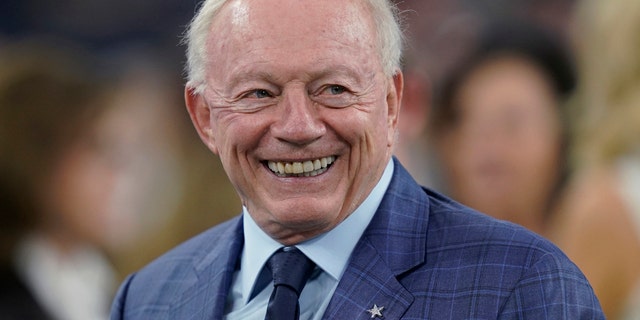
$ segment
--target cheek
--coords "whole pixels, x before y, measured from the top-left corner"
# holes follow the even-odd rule
[[[214,141],[215,147],[214,152],[222,159],[226,159],[233,156],[233,150],[240,148],[247,145],[253,135],[253,131],[256,127],[246,124],[251,124],[250,116],[246,115],[240,116],[236,114],[225,112],[219,112],[211,115],[211,127],[215,128],[212,132],[211,140]]]
[[[560,152],[554,145],[541,145],[537,148],[530,151],[530,157],[521,159],[522,162],[528,164],[527,166],[522,168],[524,174],[532,174],[535,176],[534,172],[537,172],[537,175],[546,176],[554,176],[561,166]]]
[[[396,130],[397,128],[388,109],[386,105],[380,105],[375,107],[374,111],[368,115],[368,124],[370,131],[375,137],[377,144],[381,146],[391,147],[394,143],[396,136]]]
[[[244,172],[250,172],[251,169],[243,166],[249,166],[249,157],[251,152],[259,148],[266,135],[264,134],[268,129],[268,117],[257,114],[241,114],[224,113],[213,119],[216,125],[213,137],[215,141],[215,150],[225,170],[234,184],[238,183],[239,176]]]
[[[387,141],[391,135],[389,131],[391,130],[386,120],[386,115],[376,110],[372,112],[371,109],[365,109],[347,108],[339,110],[330,110],[325,117],[327,123],[337,134],[342,139],[343,139],[353,146],[358,146],[352,151],[364,150],[371,151],[387,145]]]
[[[467,140],[457,131],[449,131],[440,135],[438,143],[438,154],[446,167],[452,167],[455,169],[459,169],[465,165],[465,163],[475,157],[471,156],[473,149],[467,146],[466,147]]]
[[[108,217],[108,200],[113,190],[114,180],[113,172],[98,159],[84,156],[80,156],[66,161],[55,176],[55,187],[53,205],[58,208],[57,212],[67,227],[81,234],[91,234],[100,230]]]
[[[541,165],[559,165],[558,161],[560,160],[561,142],[561,138],[559,132],[556,128],[546,127],[544,128],[548,130],[531,130],[525,135],[521,141],[521,145],[529,146],[525,148],[521,148],[521,161],[530,163],[533,167],[537,162]]]

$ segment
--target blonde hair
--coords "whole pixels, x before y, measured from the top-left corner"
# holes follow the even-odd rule
[[[638,36],[640,32],[640,1],[632,0],[617,0],[609,1],[591,0],[583,2],[578,12],[577,29],[578,37],[580,87],[572,105],[572,117],[575,121],[575,160],[577,165],[600,164],[608,164],[620,156],[640,147],[640,43]]]
[[[211,32],[210,27],[213,20],[224,5],[229,0],[205,0],[190,24],[186,32],[183,41],[187,46],[187,63],[186,68],[188,85],[195,88],[197,92],[201,92],[206,86],[207,41]],[[398,9],[390,0],[364,0],[371,11],[373,21],[376,28],[376,32],[382,65],[386,75],[393,75],[400,69],[402,50],[404,40],[400,25]]]

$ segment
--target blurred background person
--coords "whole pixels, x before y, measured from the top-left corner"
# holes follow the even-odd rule
[[[640,32],[640,2],[632,0],[612,1],[584,1],[580,3],[575,31],[579,56],[579,72],[581,81],[575,99],[572,103],[572,117],[575,121],[575,146],[572,163],[574,173],[551,237],[583,271],[593,286],[608,319],[640,319],[640,42],[638,36]]]
[[[576,80],[570,55],[560,39],[542,27],[527,23],[507,20],[488,23],[475,42],[475,46],[446,77],[436,95],[431,115],[430,136],[443,177],[443,189],[456,200],[495,217],[520,224],[538,233],[544,233],[547,220],[565,177],[565,154],[568,138],[563,112],[563,104],[575,85]]]
[[[219,162],[200,141],[193,129],[183,101],[182,80],[179,73],[173,71],[173,62],[159,54],[155,46],[133,46],[110,52],[100,68],[108,71],[105,75],[111,87],[106,98],[110,110],[108,124],[111,129],[114,154],[118,156],[123,168],[119,176],[119,186],[111,201],[113,214],[121,217],[112,221],[120,223],[119,234],[114,234],[109,247],[119,278],[140,268],[165,251],[210,226],[231,217],[211,214],[211,208],[225,209],[229,214],[240,211],[241,205]]]
[[[396,2],[403,13],[407,37],[407,48],[404,58],[405,87],[399,127],[399,140],[395,150],[395,154],[419,182],[441,191],[446,191],[445,177],[439,164],[434,146],[425,143],[432,132],[431,128],[435,97],[450,80],[452,73],[461,71],[459,65],[465,62],[476,48],[482,32],[491,22],[504,20],[525,21],[548,30],[560,42],[565,42],[569,34],[569,23],[575,0],[538,1],[520,0],[478,0],[474,1],[458,0],[403,0]]]
[[[77,238],[77,246],[88,246],[115,281],[85,278],[84,286],[94,288],[102,286],[96,280],[106,283],[100,303],[110,306],[112,283],[120,283],[124,276],[140,268],[168,249],[228,217],[211,214],[211,207],[219,208],[221,212],[240,212],[240,202],[219,162],[200,141],[193,129],[184,105],[182,71],[179,61],[185,60],[179,44],[184,27],[192,17],[197,1],[172,0],[160,2],[143,2],[92,0],[81,2],[63,0],[55,3],[41,0],[10,0],[0,2],[0,52],[13,56],[2,61],[0,69],[8,78],[20,72],[7,67],[19,63],[58,64],[58,56],[66,55],[66,47],[70,46],[83,52],[83,58],[61,57],[69,63],[55,69],[83,69],[83,65],[90,64],[89,69],[82,72],[88,85],[94,81],[101,92],[95,99],[99,110],[87,126],[95,126],[91,136],[87,130],[76,128],[73,119],[65,122],[63,114],[75,108],[65,106],[62,102],[50,101],[48,113],[29,118],[37,108],[34,104],[40,88],[31,82],[31,92],[22,94],[20,103],[30,103],[32,107],[17,108],[5,117],[4,104],[1,122],[2,158],[0,186],[2,206],[0,245],[3,261],[3,274],[45,312],[49,312],[25,278],[24,264],[17,265],[16,252],[33,252],[22,247],[43,224],[39,218],[41,208],[30,205],[35,191],[23,185],[40,183],[40,178],[17,176],[16,172],[27,172],[38,165],[20,161],[21,154],[31,153],[41,155],[43,159],[51,158],[48,150],[40,150],[41,142],[35,137],[19,137],[12,132],[29,126],[40,131],[62,131],[66,125],[74,130],[64,136],[64,145],[80,144],[92,146],[81,164],[67,164],[68,170],[80,179],[91,180],[100,195],[92,197],[78,194],[74,197],[68,196],[67,207],[82,207],[99,206],[102,213],[83,213],[84,226],[76,226],[98,239]],[[3,307],[17,305],[14,290],[0,284],[0,318],[10,317]],[[66,286],[73,296],[82,294],[70,281],[58,276],[52,286]],[[56,39],[44,45],[34,45],[40,52],[32,53],[33,48],[17,48],[34,39]],[[58,255],[60,265],[72,265],[73,254]],[[65,316],[66,305],[61,301],[57,307],[62,319],[73,319]],[[44,295],[52,296],[61,288],[46,288]],[[25,315],[19,319],[46,319],[41,313],[32,317]],[[3,125],[18,118],[25,119],[23,124]],[[100,232],[89,231],[89,224],[101,225]],[[53,246],[46,237],[38,237],[45,246]],[[43,160],[44,169],[53,171],[50,162]],[[46,59],[49,52],[63,52],[50,59]],[[66,153],[51,146],[51,154]],[[57,193],[72,194],[71,187]],[[41,100],[46,101],[48,92],[41,92]],[[8,162],[18,166],[18,171],[9,168]],[[90,170],[82,167],[106,168]],[[26,58],[9,61],[22,55]],[[85,316],[80,319],[100,319]],[[23,310],[37,310],[26,306]]]
[[[398,140],[394,149],[394,154],[420,184],[436,189],[440,189],[442,177],[437,167],[432,148],[426,143],[429,123],[431,117],[433,93],[441,81],[442,73],[458,60],[458,56],[466,51],[469,35],[474,29],[475,19],[464,19],[464,27],[457,28],[452,32],[450,25],[462,26],[458,22],[460,16],[466,17],[466,8],[462,1],[418,0],[395,1],[403,17],[406,47],[403,56],[404,87],[398,127]],[[439,42],[441,33],[447,33],[447,41]]]
[[[100,59],[57,40],[44,42],[33,40],[4,46],[0,59],[0,143],[2,154],[0,161],[0,185],[2,204],[2,273],[0,277],[0,314],[3,319],[106,319],[115,286],[125,276],[199,230],[224,218],[210,215],[204,208],[227,206],[239,210],[240,205],[220,168],[211,162],[210,154],[198,143],[181,100],[179,77],[163,67],[164,63],[153,56],[153,50],[138,47],[111,53],[108,59]]]
[[[105,256],[94,247],[103,241],[109,231],[107,196],[113,187],[113,176],[116,166],[105,153],[98,123],[107,108],[101,99],[105,89],[99,80],[91,77],[85,68],[85,56],[67,51],[54,50],[48,45],[24,44],[14,47],[5,45],[0,54],[0,143],[2,154],[0,161],[2,196],[2,232],[2,280],[0,302],[0,313],[4,319],[106,319],[115,279],[113,271]]]

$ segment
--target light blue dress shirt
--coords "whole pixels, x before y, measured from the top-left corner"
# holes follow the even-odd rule
[[[340,224],[328,232],[296,245],[301,251],[318,266],[302,292],[299,300],[301,320],[317,320],[321,319],[346,268],[352,252],[355,246],[373,217],[388,187],[394,170],[393,161],[389,161],[380,180],[369,195],[357,209]],[[267,304],[273,288],[269,275],[261,272],[266,262],[273,253],[283,246],[278,242],[269,237],[255,222],[248,213],[247,209],[243,206],[243,223],[245,244],[241,256],[240,269],[234,272],[232,286],[227,302],[224,319],[231,320],[261,320],[265,318]]]

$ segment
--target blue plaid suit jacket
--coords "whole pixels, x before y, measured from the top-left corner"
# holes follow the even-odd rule
[[[324,319],[370,319],[372,315],[365,311],[375,305],[382,306],[385,319],[605,319],[589,284],[577,267],[556,247],[544,239],[518,226],[490,218],[418,185],[395,159],[396,165],[393,178],[378,210],[356,247],[346,270],[324,315]],[[236,218],[211,229],[174,249],[135,274],[128,277],[122,285],[113,304],[111,319],[221,319],[234,272],[243,244],[242,219]]]

